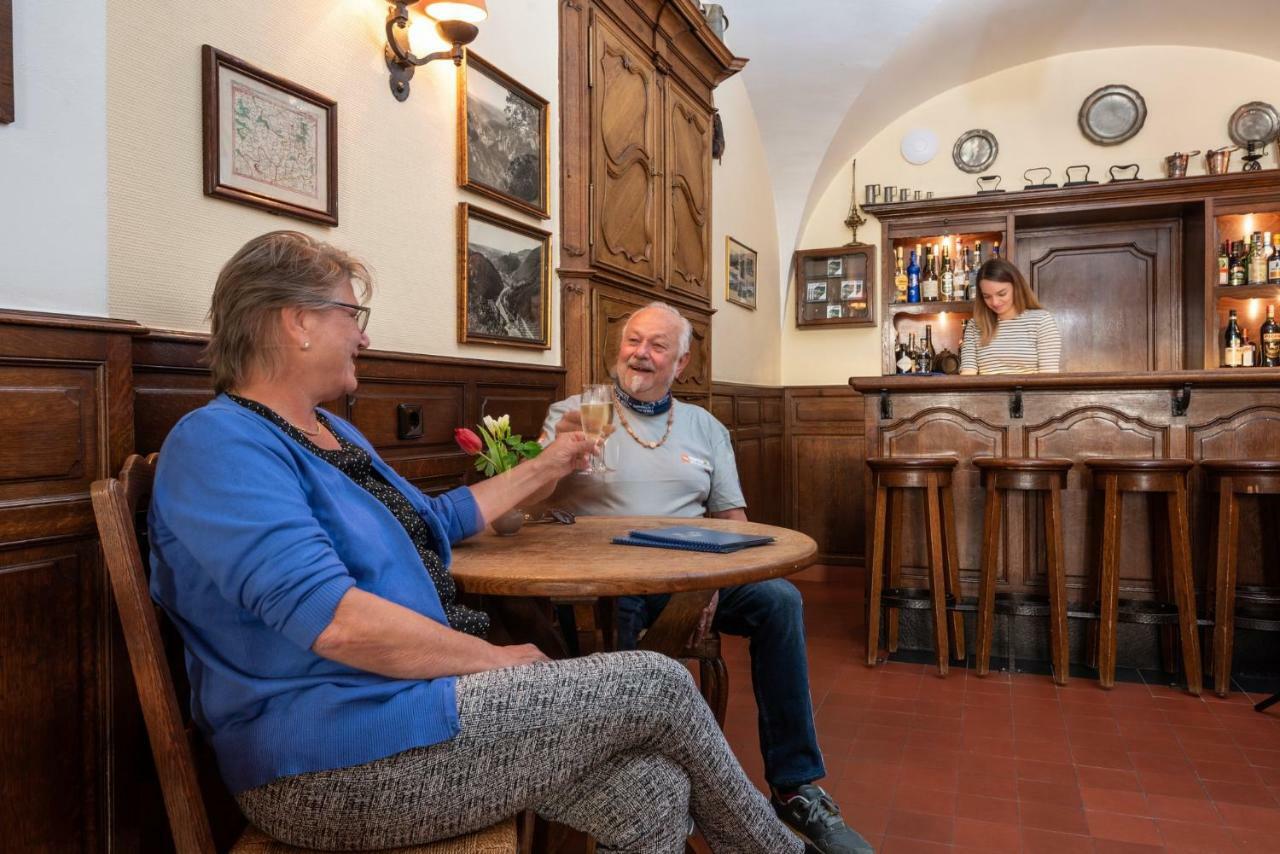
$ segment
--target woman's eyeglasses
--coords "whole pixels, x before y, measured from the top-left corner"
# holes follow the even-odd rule
[[[371,309],[367,306],[352,304],[339,301],[329,300],[324,302],[325,305],[350,309],[356,313],[352,316],[361,332],[364,332],[367,328],[371,312]]]

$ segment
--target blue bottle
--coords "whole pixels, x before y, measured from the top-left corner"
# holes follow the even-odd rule
[[[910,254],[910,259],[907,268],[907,303],[919,303],[921,300],[920,285],[920,269],[917,259],[916,253],[913,249]]]

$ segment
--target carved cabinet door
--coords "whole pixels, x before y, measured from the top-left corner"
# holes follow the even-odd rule
[[[667,270],[666,287],[709,300],[710,258],[710,169],[712,125],[708,112],[671,81],[667,87],[666,114]]]
[[[658,192],[661,166],[661,99],[660,82],[652,60],[602,15],[594,16],[591,85],[592,258],[595,263],[654,283],[662,275],[662,195]]]

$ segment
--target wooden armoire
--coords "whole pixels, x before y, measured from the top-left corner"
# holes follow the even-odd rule
[[[694,329],[691,360],[675,386],[680,397],[709,407],[711,392],[711,157],[714,87],[745,66],[710,29],[693,0],[563,0],[560,7],[561,65],[561,279],[566,386],[569,391],[607,379],[626,315],[649,302],[663,299],[688,316]]]

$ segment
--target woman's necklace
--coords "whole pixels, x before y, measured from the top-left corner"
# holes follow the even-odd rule
[[[625,430],[632,439],[642,446],[648,449],[657,449],[665,443],[671,434],[673,425],[675,410],[674,403],[668,411],[666,428],[661,440],[654,442],[641,439],[634,431],[622,413],[625,407],[615,391],[614,397],[617,404],[615,411],[618,418]]]

